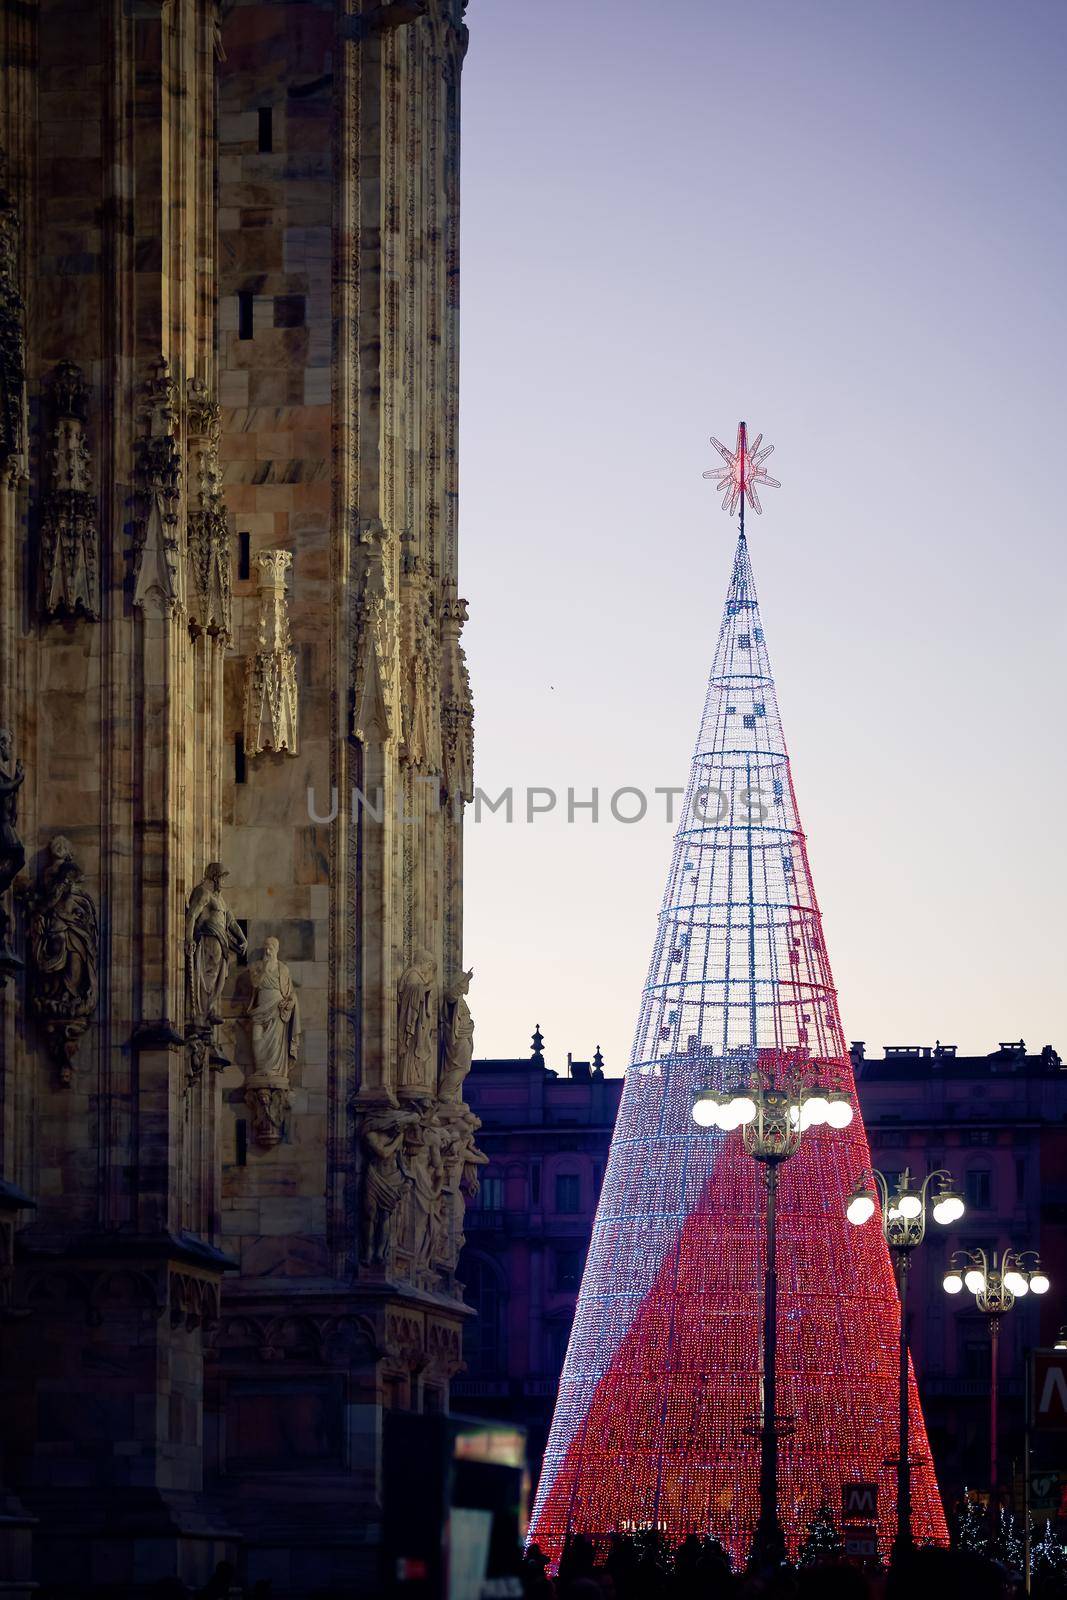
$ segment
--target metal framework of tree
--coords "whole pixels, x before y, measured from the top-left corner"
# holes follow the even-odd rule
[[[764,1235],[762,1175],[735,1134],[695,1126],[690,1113],[698,1089],[730,1086],[757,1070],[773,1075],[808,1066],[826,1088],[855,1092],[776,699],[744,529],[744,500],[758,510],[749,479],[776,488],[762,466],[770,447],[748,446],[742,424],[735,453],[714,441],[727,466],[713,473],[730,509],[742,505],[741,531],[635,1036],[529,1534],[555,1560],[569,1533],[603,1540],[615,1532],[651,1527],[678,1541],[691,1533],[716,1535],[739,1561],[746,1559],[757,1517]],[[793,1425],[781,1448],[781,1515],[792,1554],[825,1498],[836,1504],[842,1481],[878,1482],[880,1544],[888,1554],[895,1517],[899,1304],[888,1250],[880,1230],[852,1228],[845,1218],[848,1199],[870,1160],[861,1116],[843,1131],[814,1127],[781,1174],[778,1204],[778,1381],[781,1412]],[[912,1376],[912,1490],[915,1539],[944,1541],[948,1535]]]

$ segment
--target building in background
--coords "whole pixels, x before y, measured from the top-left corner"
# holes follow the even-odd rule
[[[949,1254],[958,1247],[1038,1248],[1053,1282],[1049,1295],[1024,1299],[1002,1320],[999,1373],[1002,1472],[1007,1483],[1013,1459],[1021,1458],[1025,1352],[1033,1345],[1050,1345],[1067,1311],[1067,1072],[1054,1048],[1028,1053],[1023,1042],[1003,1044],[986,1056],[959,1056],[954,1046],[889,1046],[876,1058],[855,1042],[851,1054],[874,1163],[892,1179],[908,1165],[917,1176],[944,1164],[960,1180],[968,1211],[953,1229],[932,1228],[913,1259],[909,1292],[909,1337],[942,1494],[951,1506],[968,1483],[984,1489],[989,1431],[989,1329],[970,1296],[951,1298],[941,1288]],[[474,1061],[467,1097],[484,1124],[479,1139],[490,1160],[477,1204],[468,1211],[460,1275],[480,1316],[465,1329],[466,1373],[452,1383],[456,1409],[521,1422],[528,1430],[531,1470],[536,1483],[623,1079],[598,1077],[589,1063],[570,1061],[560,1074],[547,1067],[539,1034],[530,1058]],[[1065,1459],[1042,1463],[1067,1472]]]
[[[200,1587],[223,1557],[282,1592],[374,1593],[382,1569],[383,1447],[392,1416],[447,1412],[467,1314],[454,1268],[476,1153],[461,1088],[471,1049],[462,957],[462,811],[471,793],[472,706],[462,647],[457,537],[459,102],[466,0],[36,0],[0,7],[0,887],[0,1288],[16,1315],[0,1324],[4,1445],[0,1563],[7,1589],[143,1591],[162,1579]]]
[[[622,1077],[606,1078],[598,1049],[591,1062],[571,1059],[560,1073],[546,1066],[542,1035],[537,1030],[530,1057],[475,1061],[467,1083],[467,1101],[483,1122],[477,1138],[489,1161],[482,1170],[480,1194],[465,1216],[466,1242],[458,1268],[468,1301],[479,1313],[464,1332],[465,1373],[452,1381],[452,1399],[456,1411],[515,1421],[526,1427],[531,1472],[536,1482],[547,1437],[623,1082]]]
[[[852,1045],[852,1058],[874,1163],[891,1179],[906,1167],[919,1176],[944,1165],[960,1183],[967,1210],[953,1228],[929,1228],[923,1247],[914,1252],[908,1295],[909,1340],[943,1495],[952,1504],[966,1485],[985,1489],[989,1448],[990,1340],[988,1322],[969,1295],[949,1297],[941,1284],[954,1248],[1037,1249],[1051,1279],[1050,1293],[1021,1299],[1001,1320],[998,1374],[1001,1477],[1006,1485],[1022,1458],[1026,1350],[1052,1343],[1067,1313],[1067,1070],[1051,1045],[1032,1053],[1019,1041],[1003,1043],[986,1056],[960,1056],[954,1045],[886,1046],[881,1057],[868,1057],[861,1041]],[[1067,1469],[1066,1449],[1062,1460],[1043,1463]]]

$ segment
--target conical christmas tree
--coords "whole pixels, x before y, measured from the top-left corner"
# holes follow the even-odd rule
[[[531,1536],[555,1560],[568,1533],[603,1539],[618,1531],[657,1527],[676,1543],[690,1533],[716,1535],[738,1561],[747,1558],[758,1513],[762,1290],[765,1236],[763,1174],[736,1134],[695,1125],[690,1112],[700,1089],[729,1087],[751,1074],[810,1069],[826,1087],[856,1097],[790,772],[744,530],[741,531],[642,1005],[532,1519]],[[895,1518],[899,1304],[887,1247],[877,1225],[853,1228],[845,1218],[848,1199],[871,1160],[860,1116],[845,1130],[814,1126],[781,1171],[778,1195],[778,1408],[794,1425],[782,1448],[779,1478],[781,1519],[793,1555],[829,1484],[876,1481],[882,1553],[888,1554]],[[913,1379],[911,1442],[913,1525],[916,1541],[948,1538]],[[736,453],[718,447],[729,465],[719,476],[731,511],[768,478],[760,465],[770,450],[747,445],[742,424]]]

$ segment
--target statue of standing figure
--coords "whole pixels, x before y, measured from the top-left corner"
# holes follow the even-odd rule
[[[442,1012],[441,1054],[439,1096],[442,1101],[451,1103],[461,1101],[463,1083],[470,1070],[473,1052],[474,1028],[473,1019],[466,999],[473,973],[472,968],[462,974],[447,990]]]
[[[22,962],[9,944],[10,918],[3,902],[8,890],[25,863],[25,851],[17,832],[17,797],[25,776],[22,761],[13,759],[13,743],[11,731],[0,727],[0,987],[6,982],[8,976],[21,970]]]
[[[417,1267],[427,1269],[431,1267],[439,1237],[439,1201],[445,1186],[445,1170],[442,1151],[442,1129],[438,1123],[433,1102],[427,1097],[420,1102],[420,1114],[414,1117],[407,1125],[401,1160],[403,1169],[410,1181],[409,1201],[412,1224],[411,1237],[414,1260]]]
[[[267,1147],[279,1143],[290,1103],[289,1065],[298,1055],[300,1032],[299,1004],[288,966],[279,959],[279,940],[272,936],[265,940],[263,958],[252,963],[250,971],[254,993],[246,1014],[250,1020],[253,1072],[246,1082],[245,1097],[253,1116],[253,1133],[257,1143]]]
[[[415,1095],[432,1093],[435,1085],[438,1035],[434,989],[437,971],[435,957],[423,948],[415,951],[398,984],[397,1081],[399,1089]]]
[[[195,1029],[207,1029],[224,1020],[221,1014],[222,995],[227,981],[231,953],[243,957],[247,952],[247,942],[241,929],[227,906],[221,890],[222,879],[228,874],[219,862],[208,864],[203,881],[194,888],[188,903],[186,921],[186,954],[189,986],[190,1022]]]
[[[400,1164],[400,1153],[407,1126],[417,1119],[416,1114],[387,1105],[380,1110],[368,1112],[361,1127],[363,1167],[360,1212],[360,1255],[364,1264],[388,1267],[392,1252],[396,1213],[410,1180]]]
[[[28,935],[32,977],[31,996],[34,1011],[41,1018],[52,1058],[59,1065],[61,1082],[70,1082],[74,1056],[98,999],[99,932],[96,908],[67,838],[58,834],[51,841],[39,891],[29,896],[30,916]]]

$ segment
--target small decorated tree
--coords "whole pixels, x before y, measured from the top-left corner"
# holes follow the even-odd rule
[[[965,1487],[963,1499],[958,1507],[957,1526],[957,1544],[960,1549],[976,1554],[983,1555],[987,1552],[989,1541],[985,1506]]]
[[[841,1539],[835,1524],[830,1506],[824,1497],[814,1517],[810,1522],[799,1552],[798,1564],[803,1567],[814,1566],[840,1558],[843,1548]]]

